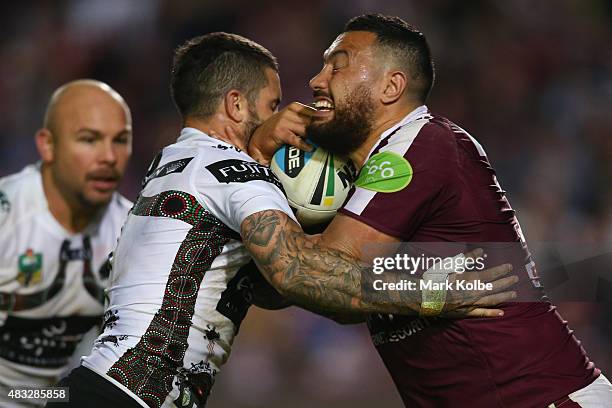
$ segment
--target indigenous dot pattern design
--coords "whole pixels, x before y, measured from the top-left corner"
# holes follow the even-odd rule
[[[139,197],[132,210],[132,214],[140,216],[165,217],[177,219],[193,225],[177,252],[167,282],[161,307],[155,315],[140,341],[130,349],[108,370],[107,374],[124,385],[151,407],[159,408],[172,390],[172,381],[177,372],[183,365],[183,359],[188,346],[187,340],[199,288],[205,274],[214,260],[221,252],[223,247],[236,234],[201,206],[191,194],[180,191],[170,190],[151,197]]]

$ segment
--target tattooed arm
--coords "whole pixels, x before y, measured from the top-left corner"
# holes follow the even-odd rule
[[[387,302],[365,301],[362,295],[362,279],[371,275],[364,271],[357,260],[343,252],[317,244],[317,238],[311,238],[303,233],[299,225],[282,212],[275,210],[268,210],[253,214],[244,220],[241,227],[241,234],[245,245],[252,255],[262,273],[278,291],[290,300],[307,308],[341,313],[352,312],[377,313],[419,313],[420,291],[404,291],[405,297],[396,303]]]
[[[252,214],[241,223],[241,234],[245,245],[253,257],[264,277],[284,296],[296,304],[326,315],[363,313],[418,314],[421,308],[421,293],[418,289],[399,291],[374,291],[373,286],[374,275],[358,261],[359,253],[355,248],[366,239],[376,242],[390,242],[383,235],[372,228],[345,216],[337,216],[321,237],[305,235],[301,228],[283,212],[276,210],[268,210]],[[515,277],[498,279],[510,271],[503,265],[480,272],[477,276],[483,281],[493,281],[495,291],[481,294],[447,291],[444,315],[450,317],[473,317],[499,316],[501,310],[486,308],[512,299],[513,292],[490,294],[504,290],[515,283]],[[420,280],[416,276],[406,275],[405,279]],[[471,273],[467,272],[461,278],[465,278]],[[330,241],[338,242],[331,246]]]

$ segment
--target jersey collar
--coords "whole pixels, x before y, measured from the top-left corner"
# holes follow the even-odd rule
[[[421,105],[412,111],[398,122],[382,133],[378,139],[374,144],[366,157],[370,158],[375,149],[377,149],[381,142],[388,136],[399,128],[407,124],[415,121],[422,118],[431,116],[428,109],[426,105]]]
[[[184,127],[181,131],[177,142],[181,142],[193,139],[218,140],[213,138],[207,134],[198,129],[190,127]]]
[[[209,135],[205,133],[198,129],[190,127],[186,127],[181,130],[177,143],[182,142],[189,140],[189,141],[196,140],[205,140],[209,142],[226,145],[226,146],[235,148],[235,146],[225,141]]]

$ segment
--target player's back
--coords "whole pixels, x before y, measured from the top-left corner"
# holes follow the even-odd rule
[[[347,213],[391,234],[409,241],[425,253],[438,256],[455,255],[458,243],[466,243],[465,248],[482,247],[487,254],[486,267],[510,262],[519,278],[517,302],[502,305],[505,315],[501,318],[454,320],[373,315],[369,321],[372,338],[394,379],[407,406],[495,407],[499,406],[540,407],[589,384],[600,373],[589,361],[579,343],[550,303],[541,300],[543,291],[518,223],[481,145],[462,129],[444,118],[425,115],[396,129],[379,143],[372,155],[386,151],[402,155],[412,166],[413,178],[405,189],[391,194],[355,192],[355,198],[345,206]],[[367,195],[369,202],[359,204]]]
[[[184,130],[178,142],[165,148],[151,166],[144,181],[144,186],[126,222],[113,257],[111,279],[108,291],[109,303],[105,315],[104,331],[97,340],[91,355],[84,359],[83,364],[133,396],[137,396],[151,406],[163,406],[178,398],[188,398],[185,393],[209,392],[215,374],[228,357],[233,339],[249,305],[246,300],[248,287],[243,285],[241,267],[251,259],[240,242],[236,227],[225,220],[223,206],[231,206],[236,189],[220,181],[212,170],[221,163],[255,162],[230,144],[218,141],[194,130]]]

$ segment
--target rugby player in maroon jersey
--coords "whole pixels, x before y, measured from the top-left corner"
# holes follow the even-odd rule
[[[488,266],[510,261],[520,278],[517,301],[500,305],[506,314],[500,318],[452,320],[429,316],[419,317],[375,315],[366,317],[374,343],[393,378],[407,407],[612,407],[612,385],[588,358],[585,351],[552,304],[546,300],[518,222],[481,145],[463,129],[446,119],[432,114],[425,105],[434,77],[433,63],[425,36],[398,18],[375,15],[365,15],[353,18],[324,54],[324,67],[310,82],[316,101],[317,112],[313,115],[302,115],[300,128],[290,105],[254,132],[249,149],[250,155],[265,163],[282,142],[297,145],[296,140],[305,136],[332,152],[350,157],[362,172],[340,212],[320,237],[320,245],[335,248],[357,258],[362,256],[362,247],[370,242],[393,243],[405,241],[424,243],[496,243],[485,249],[489,255]],[[407,169],[391,189],[382,187],[384,166],[391,170]]]

